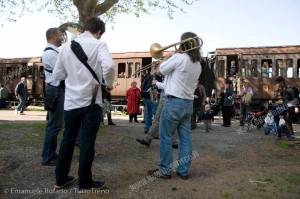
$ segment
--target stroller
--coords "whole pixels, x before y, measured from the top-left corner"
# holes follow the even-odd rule
[[[247,128],[247,130],[249,130],[253,127],[259,129],[263,127],[264,125],[264,120],[266,116],[267,112],[264,110],[260,111],[254,112],[248,112],[246,117],[245,121]]]

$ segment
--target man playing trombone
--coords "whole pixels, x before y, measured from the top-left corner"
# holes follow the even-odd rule
[[[160,168],[155,170],[149,171],[149,175],[157,175],[161,178],[167,179],[171,178],[172,166],[173,159],[172,156],[172,137],[176,130],[178,131],[179,143],[179,164],[176,171],[177,175],[183,179],[188,179],[188,175],[191,162],[192,152],[191,129],[191,116],[193,108],[194,91],[197,85],[198,79],[201,73],[200,54],[199,50],[202,45],[202,41],[200,45],[199,39],[196,34],[189,32],[185,32],[181,37],[180,47],[179,52],[177,52],[160,65],[160,71],[165,77],[165,89],[166,101],[161,114],[160,119],[159,135],[160,139]]]

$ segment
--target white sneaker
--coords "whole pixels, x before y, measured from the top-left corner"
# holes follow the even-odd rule
[[[15,114],[18,115],[20,114],[20,111],[15,110]]]

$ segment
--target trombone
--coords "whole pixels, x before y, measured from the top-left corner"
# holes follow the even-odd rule
[[[146,71],[153,66],[156,65],[160,64],[163,59],[164,61],[163,52],[164,51],[172,47],[176,48],[175,49],[175,52],[183,53],[188,52],[192,50],[199,49],[201,48],[203,44],[203,40],[199,37],[190,37],[192,38],[188,38],[179,42],[174,43],[164,47],[157,43],[153,43],[150,48],[150,53],[153,58],[157,59],[158,60],[151,63],[143,67],[139,70],[134,73],[133,76],[136,76],[136,74]],[[182,49],[181,48],[182,45],[184,48],[184,50]]]

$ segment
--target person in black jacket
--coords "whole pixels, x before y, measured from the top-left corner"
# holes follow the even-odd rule
[[[19,103],[17,107],[16,108],[16,114],[19,115],[17,114],[22,114],[26,107],[27,96],[27,92],[26,79],[25,77],[21,77],[21,80],[17,85],[15,89],[15,94],[18,99],[19,99]]]
[[[152,124],[152,119],[155,114],[158,104],[158,100],[154,101],[154,100],[150,98],[150,94],[154,88],[152,86],[152,80],[154,80],[154,79],[160,82],[162,81],[162,79],[160,75],[154,74],[152,75],[148,74],[150,75],[146,75],[142,83],[141,88],[141,97],[143,98],[143,102],[145,107],[145,113],[144,120],[145,118],[144,129],[146,134],[147,134]]]
[[[226,80],[225,85],[225,89],[223,93],[221,95],[222,110],[223,124],[224,127],[230,127],[231,125],[231,119],[233,112],[234,99],[233,85],[231,80]]]

